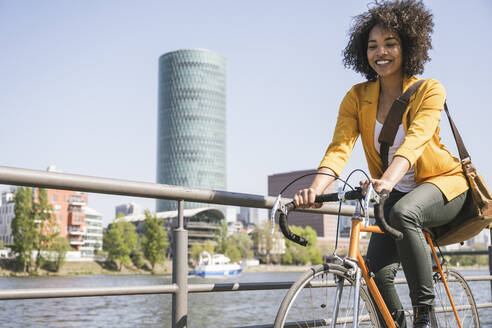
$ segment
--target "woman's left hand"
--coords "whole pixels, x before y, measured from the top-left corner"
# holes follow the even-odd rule
[[[372,179],[370,180],[364,180],[360,181],[360,185],[363,191],[363,194],[365,194],[370,183],[373,185],[374,190],[378,193],[379,193],[383,190],[388,190],[386,191],[391,192],[394,186],[393,184],[383,179]]]

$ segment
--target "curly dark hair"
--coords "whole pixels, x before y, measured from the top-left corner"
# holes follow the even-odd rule
[[[375,80],[378,76],[376,72],[370,67],[367,57],[368,38],[371,30],[375,25],[379,25],[383,28],[397,33],[401,41],[402,49],[402,70],[405,75],[410,76],[424,73],[424,64],[431,59],[428,54],[428,50],[432,48],[431,41],[431,36],[434,25],[432,20],[433,16],[431,12],[425,8],[421,0],[404,0],[402,1],[384,1],[376,2],[374,7],[362,14],[354,17],[354,23],[349,32],[350,40],[343,52],[343,63],[346,68],[351,68],[365,76],[369,80]]]

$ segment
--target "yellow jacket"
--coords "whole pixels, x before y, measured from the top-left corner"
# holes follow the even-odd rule
[[[460,161],[450,153],[440,141],[438,124],[441,118],[441,111],[444,106],[446,95],[444,88],[438,81],[430,79],[425,81],[410,99],[409,104],[403,116],[402,123],[406,134],[403,143],[394,156],[401,156],[407,159],[415,171],[415,181],[417,185],[427,182],[435,184],[443,193],[449,201],[468,189],[467,181],[462,172]],[[374,130],[377,111],[380,83],[378,79],[374,82],[366,82],[353,86],[341,103],[333,138],[320,165],[332,169],[339,177],[349,157],[355,143],[360,134],[370,173],[373,178],[380,178],[383,172],[381,159],[374,146]],[[403,93],[413,83],[419,79],[412,77],[405,77],[403,83]]]

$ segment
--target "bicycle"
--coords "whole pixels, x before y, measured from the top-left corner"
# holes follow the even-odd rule
[[[301,275],[288,291],[280,306],[273,327],[348,327],[383,327],[378,318],[377,308],[387,327],[397,327],[374,281],[373,276],[359,250],[359,238],[361,232],[386,233],[397,239],[402,238],[402,234],[390,226],[385,219],[383,213],[384,202],[388,196],[387,191],[378,195],[370,185],[364,197],[360,188],[344,192],[325,194],[316,197],[316,203],[354,200],[358,200],[355,207],[350,234],[350,242],[347,256],[343,257],[333,254],[331,263],[316,265]],[[432,327],[480,327],[478,312],[473,295],[466,281],[458,271],[443,266],[437,255],[430,233],[424,230],[425,237],[430,247],[434,261],[434,275],[435,301],[432,322]],[[307,242],[304,238],[291,232],[288,225],[288,213],[296,208],[293,202],[283,204],[279,195],[272,209],[271,219],[274,220],[276,212],[280,212],[279,227],[286,238],[305,247]],[[376,225],[369,224],[369,203],[374,205]],[[408,315],[414,315],[410,310]],[[335,292],[331,292],[335,286]]]

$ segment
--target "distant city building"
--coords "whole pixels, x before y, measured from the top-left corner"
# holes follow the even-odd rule
[[[237,220],[243,222],[244,224],[248,224],[251,222],[250,219],[250,208],[246,207],[240,207],[240,208],[239,212],[237,216]]]
[[[118,217],[118,215],[124,215],[122,216],[133,215],[137,215],[142,213],[140,205],[132,202],[129,203],[123,204],[122,204],[115,207],[115,217]]]
[[[249,224],[252,224],[256,226],[260,225],[259,210],[258,208],[250,208],[249,219]]]
[[[60,235],[68,239],[70,244],[74,250],[79,251],[84,242],[84,237],[87,231],[86,215],[85,215],[84,210],[88,202],[88,195],[85,193],[73,191],[65,190],[46,189],[47,191],[48,201],[53,208],[53,213],[56,224],[59,230]],[[39,189],[34,189],[35,201],[38,201]]]
[[[15,216],[14,189],[8,191],[2,192],[1,198],[0,209],[0,238],[4,244],[12,244],[13,240],[11,228],[11,223]]]
[[[232,222],[236,222],[237,220],[237,215],[238,215],[237,211],[237,207],[231,206],[227,206],[226,209],[226,220],[228,223]]]
[[[240,221],[235,221],[233,222],[229,222],[228,225],[227,235],[229,236],[240,232],[244,229],[244,224]]]
[[[226,190],[226,62],[224,57],[208,50],[196,49],[188,49],[170,52],[160,56],[159,63],[158,120],[157,183],[204,189]],[[156,212],[177,210],[177,202],[170,200],[156,200]],[[185,202],[185,208],[201,208],[204,204]]]
[[[80,249],[82,256],[91,256],[95,255],[96,251],[102,250],[103,242],[103,220],[102,215],[93,209],[84,206],[83,210],[85,214],[86,229],[86,233],[83,238],[84,242]]]

